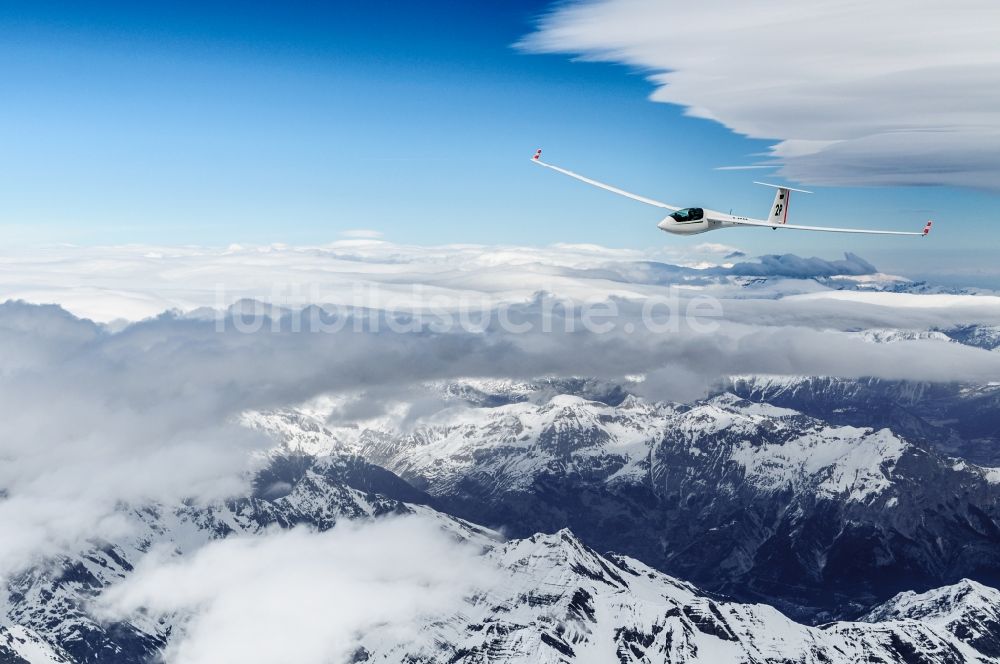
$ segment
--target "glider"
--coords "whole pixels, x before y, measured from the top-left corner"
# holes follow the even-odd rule
[[[699,207],[682,208],[673,206],[602,183],[557,166],[542,161],[540,148],[532,158],[533,162],[596,187],[657,207],[672,211],[657,226],[662,230],[672,234],[689,235],[730,227],[760,227],[778,229],[865,234],[908,236],[925,236],[929,234],[933,221],[927,221],[922,231],[911,232],[797,225],[786,223],[791,192],[813,193],[805,190],[759,182],[754,183],[777,189],[767,220],[743,217]]]

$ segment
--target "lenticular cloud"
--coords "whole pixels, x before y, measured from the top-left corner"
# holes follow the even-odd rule
[[[996,189],[1000,174],[1000,21],[1000,5],[989,0],[959,0],[948,4],[926,0],[891,0],[875,3],[828,1],[804,3],[782,0],[743,3],[709,0],[698,3],[655,0],[599,0],[559,5],[521,45],[531,51],[578,54],[590,59],[623,63],[647,70],[656,87],[652,99],[685,107],[689,115],[718,121],[734,131],[753,138],[776,139],[769,162],[781,166],[781,175],[802,182],[830,185],[960,185]]]

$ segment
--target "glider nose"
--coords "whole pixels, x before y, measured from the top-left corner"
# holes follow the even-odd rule
[[[657,224],[657,228],[664,231],[667,231],[670,225],[670,219],[668,218],[663,220]]]

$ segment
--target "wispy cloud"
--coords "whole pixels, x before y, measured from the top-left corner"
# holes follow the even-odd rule
[[[593,0],[562,3],[541,20],[538,31],[522,40],[522,47],[539,52],[578,54],[590,59],[625,63],[647,71],[656,88],[651,99],[685,106],[689,115],[714,120],[743,135],[778,141],[770,155],[783,164],[781,175],[802,182],[836,185],[888,185],[943,184],[998,189],[1000,174],[1000,58],[995,44],[1000,43],[1000,5],[989,0],[961,0],[946,6],[932,0],[893,0],[875,3],[766,1],[736,4],[720,0],[695,3],[653,0]]]
[[[715,168],[715,170],[724,171],[758,170],[763,169],[776,169],[780,167],[780,164],[757,164],[755,165],[742,165],[720,166]]]

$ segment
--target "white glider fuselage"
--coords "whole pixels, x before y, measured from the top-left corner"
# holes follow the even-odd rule
[[[693,235],[723,228],[745,225],[747,221],[766,223],[765,221],[736,216],[705,208],[688,208],[678,212],[684,212],[688,210],[701,211],[701,218],[681,221],[674,217],[679,213],[670,214],[656,225],[659,229],[672,234],[683,235]],[[744,224],[737,223],[740,221],[744,222]]]

